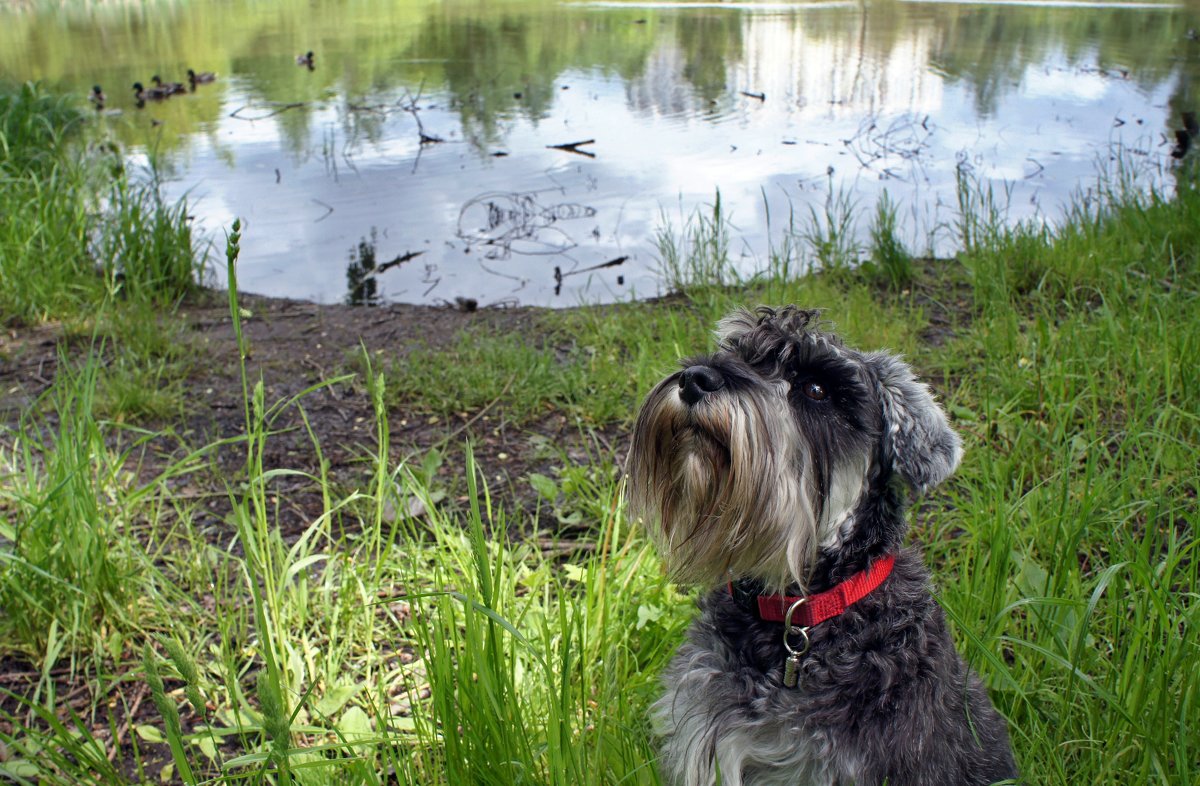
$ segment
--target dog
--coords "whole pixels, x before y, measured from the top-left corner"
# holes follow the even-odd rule
[[[679,786],[967,786],[1018,777],[1005,722],[956,651],[918,551],[903,546],[908,498],[936,486],[954,471],[962,456],[961,441],[927,387],[899,357],[850,349],[821,325],[819,312],[790,307],[735,311],[718,323],[716,353],[687,359],[649,393],[636,419],[627,467],[629,512],[648,526],[673,580],[709,589],[700,601],[700,613],[664,675],[665,694],[651,708],[656,733],[662,736],[660,765],[665,782]]]

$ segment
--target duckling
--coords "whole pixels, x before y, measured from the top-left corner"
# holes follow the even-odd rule
[[[132,87],[135,93],[135,97],[140,107],[146,100],[159,101],[166,99],[171,94],[165,87],[159,87],[145,88],[141,82],[135,82]]]
[[[310,71],[315,68],[314,53],[310,50],[304,54],[296,56],[296,65],[307,67]]]
[[[215,73],[211,72],[204,72],[196,73],[193,69],[189,68],[187,73],[190,85],[194,91],[196,84],[206,84],[215,81],[216,77]]]
[[[165,90],[167,96],[178,94],[186,93],[187,89],[183,84],[178,82],[164,83],[157,74],[151,77],[151,79],[157,89]]]
[[[88,98],[89,101],[92,102],[96,110],[99,111],[104,109],[106,100],[106,96],[102,90],[101,86],[97,84],[93,86],[92,91]]]

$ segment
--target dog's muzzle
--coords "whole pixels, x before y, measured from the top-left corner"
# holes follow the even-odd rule
[[[722,375],[714,368],[702,365],[694,365],[684,370],[679,379],[680,398],[689,406],[695,405],[707,395],[724,387],[725,381]]]

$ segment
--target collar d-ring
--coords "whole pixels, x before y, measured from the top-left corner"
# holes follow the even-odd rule
[[[794,602],[788,609],[784,615],[783,636],[784,647],[790,656],[799,656],[805,654],[810,647],[811,643],[808,632],[809,627],[792,626],[792,619],[797,609],[808,600],[803,597]],[[802,640],[797,647],[793,647],[789,636],[801,636]]]

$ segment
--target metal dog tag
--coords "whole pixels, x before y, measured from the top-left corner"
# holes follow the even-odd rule
[[[785,688],[793,689],[798,685],[799,677],[799,669],[802,657],[808,650],[811,644],[807,627],[794,627],[791,622],[795,612],[807,599],[801,598],[788,609],[785,615],[783,631],[783,647],[788,654],[784,663],[783,684]],[[789,636],[801,636],[802,640],[798,646],[793,646]]]
[[[793,653],[785,659],[783,678],[783,685],[787,688],[795,688],[798,683],[800,661],[801,657],[800,653]]]

